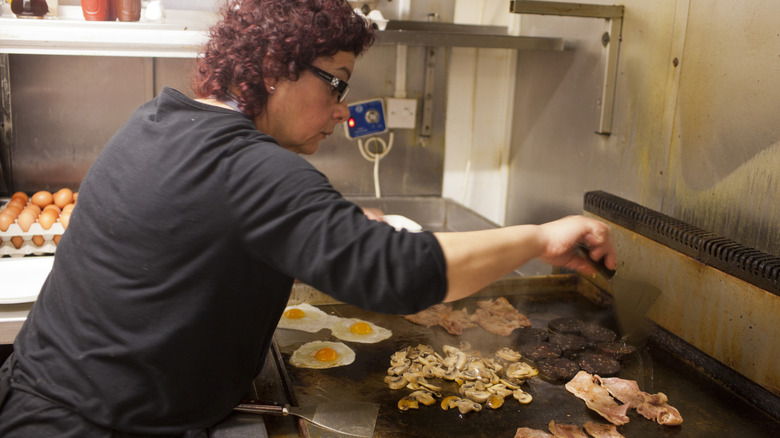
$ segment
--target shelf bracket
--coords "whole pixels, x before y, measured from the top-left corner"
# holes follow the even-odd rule
[[[606,54],[601,103],[601,115],[596,133],[603,135],[610,135],[612,128],[612,123],[614,108],[615,91],[617,79],[617,66],[620,42],[622,41],[622,27],[624,12],[624,5],[597,5],[561,2],[548,1],[512,0],[510,4],[510,12],[520,14],[547,15],[593,18],[601,18],[609,21],[609,30],[602,37],[602,41]]]

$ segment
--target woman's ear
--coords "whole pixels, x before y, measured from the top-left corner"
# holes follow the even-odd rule
[[[266,92],[270,95],[274,94],[276,90],[276,85],[277,81],[274,79],[265,79],[264,82],[266,90]]]

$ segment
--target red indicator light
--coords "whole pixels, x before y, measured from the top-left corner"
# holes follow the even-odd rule
[[[348,124],[349,128],[354,128],[356,123],[354,118],[349,118],[348,120]]]

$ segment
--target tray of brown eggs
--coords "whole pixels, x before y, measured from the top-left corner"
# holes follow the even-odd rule
[[[8,201],[0,200],[0,257],[6,256],[17,257],[29,255],[40,255],[53,254],[60,237],[68,225],[72,211],[75,206],[78,194],[67,188],[63,188],[53,193],[45,190],[37,192],[30,196],[23,192],[15,192]]]

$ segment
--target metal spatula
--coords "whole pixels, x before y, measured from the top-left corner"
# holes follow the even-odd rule
[[[579,256],[585,260],[606,280],[611,284],[616,317],[624,338],[631,336],[642,324],[647,312],[662,294],[661,290],[649,283],[630,279],[623,276],[620,271],[611,270],[606,267],[603,260],[597,262],[590,258],[588,248],[580,245],[577,249]]]
[[[286,416],[291,415],[301,418],[327,430],[343,435],[348,436],[369,438],[373,436],[379,407],[378,403],[356,402],[329,402],[307,407],[295,407],[288,405],[282,406],[261,404],[253,400],[245,400],[233,410],[248,413],[276,415]]]

